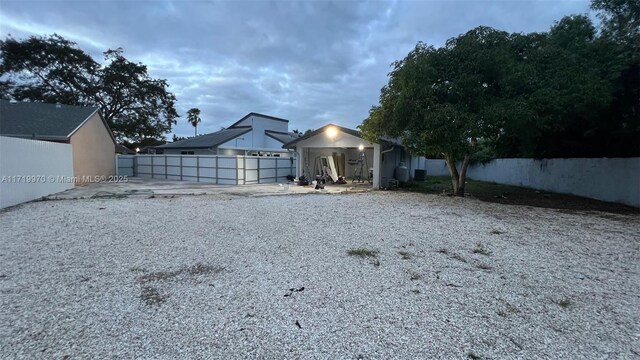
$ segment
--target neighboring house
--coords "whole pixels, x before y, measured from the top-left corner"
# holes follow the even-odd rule
[[[166,154],[201,155],[236,155],[259,156],[290,157],[291,153],[283,149],[283,145],[296,139],[298,135],[288,131],[288,120],[252,112],[248,114],[227,128],[216,132],[198,136],[175,142],[155,147],[160,153]]]
[[[285,144],[284,147],[288,149],[294,149],[297,154],[297,177],[304,175],[312,181],[319,173],[322,166],[321,159],[331,157],[334,162],[334,166],[338,175],[351,179],[359,174],[362,168],[362,177],[368,180],[371,171],[373,188],[384,188],[389,186],[389,181],[394,179],[394,173],[397,167],[404,163],[409,174],[420,164],[420,158],[409,155],[399,141],[392,139],[381,139],[376,144],[364,140],[358,131],[332,124],[328,124],[314,131]]]
[[[115,175],[115,140],[105,120],[97,107],[88,107],[32,102],[21,102],[0,100],[0,135],[4,136],[72,144],[73,168],[73,175],[82,183],[82,177]]]
[[[116,154],[125,155],[133,155],[137,154],[132,150],[125,146],[121,144],[116,144],[115,151]]]

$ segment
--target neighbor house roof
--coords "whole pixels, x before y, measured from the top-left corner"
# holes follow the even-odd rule
[[[273,120],[280,121],[288,123],[290,121],[289,120],[272,116],[254,112],[250,112],[250,113],[246,115],[236,122],[228,127],[229,128],[235,127],[240,123],[248,118],[252,116],[257,116]]]
[[[251,126],[236,126],[236,127],[224,129],[220,131],[191,138],[158,146],[155,148],[162,149],[185,149],[212,148],[231,140],[252,130]]]
[[[127,147],[121,144],[116,144],[115,149],[115,153],[123,154],[127,155],[128,154],[135,154],[135,152]]]
[[[347,128],[333,124],[328,124],[320,128],[307,134],[297,138],[283,145],[283,148],[290,148],[294,147],[299,142],[315,136],[326,131],[327,128],[332,127],[336,128],[342,132],[349,134],[356,137],[363,138],[361,133],[356,130]],[[379,143],[402,146],[402,144],[395,139],[385,138],[380,138]]]
[[[284,144],[288,143],[298,138],[299,137],[297,134],[289,132],[281,132],[269,130],[265,130],[265,134],[270,137]]]
[[[100,110],[98,107],[90,107],[66,105],[42,103],[38,102],[12,102],[5,100],[0,100],[0,135],[47,140],[67,140],[93,115]],[[109,131],[112,138],[114,137],[105,121],[101,116],[103,122]]]

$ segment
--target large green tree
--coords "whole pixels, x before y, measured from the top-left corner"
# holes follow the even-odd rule
[[[375,142],[382,136],[400,137],[409,151],[415,154],[429,156],[442,156],[446,161],[451,177],[453,193],[459,196],[464,196],[467,167],[479,144],[499,136],[504,122],[522,112],[523,105],[509,85],[509,70],[513,65],[508,34],[488,27],[478,27],[456,38],[448,40],[445,46],[438,49],[420,42],[403,60],[395,62],[387,84],[381,91],[380,104],[370,109],[370,115],[359,128],[367,139]]]
[[[51,103],[58,102],[71,105],[99,106],[117,140],[128,143],[161,142],[164,138],[164,134],[170,131],[178,116],[175,107],[176,98],[168,89],[167,80],[150,78],[145,64],[131,62],[124,57],[122,49],[104,51],[104,63],[100,64],[70,41],[56,34],[50,36],[34,36],[24,40],[19,40],[9,37],[0,42],[0,73],[2,97],[10,97],[19,100],[26,99]]]

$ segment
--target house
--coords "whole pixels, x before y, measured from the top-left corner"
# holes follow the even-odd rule
[[[116,154],[125,155],[135,155],[136,153],[136,152],[121,144],[116,144],[115,151]]]
[[[72,145],[73,174],[77,182],[82,182],[89,177],[115,175],[115,155],[116,143],[112,133],[98,107],[89,107],[33,102],[21,102],[0,100],[0,135],[10,137],[65,143]]]
[[[328,163],[330,172],[334,172],[334,176],[343,176],[348,179],[366,180],[370,182],[375,189],[389,187],[394,179],[398,177],[398,168],[410,177],[411,171],[419,165],[421,159],[407,153],[399,141],[392,139],[381,139],[376,143],[367,142],[358,131],[333,124],[329,124],[285,144],[285,148],[296,151],[297,157],[297,177],[304,176],[311,180],[321,173]]]
[[[283,144],[296,140],[297,135],[288,131],[288,120],[267,115],[251,112],[227,128],[216,132],[198,136],[175,142],[155,147],[158,151],[165,154],[200,155],[236,155],[259,156],[290,157],[291,153],[283,148]]]

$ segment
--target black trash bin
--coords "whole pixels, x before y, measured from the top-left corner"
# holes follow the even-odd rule
[[[420,169],[415,169],[414,172],[414,180],[417,181],[425,181],[426,179],[426,170]]]

